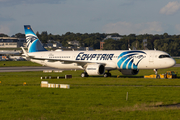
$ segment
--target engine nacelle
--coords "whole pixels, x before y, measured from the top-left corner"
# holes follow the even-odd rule
[[[88,75],[100,75],[104,74],[105,70],[105,69],[104,65],[100,64],[90,64],[86,67],[86,71]]]
[[[118,70],[124,75],[137,75],[139,72],[139,70]]]

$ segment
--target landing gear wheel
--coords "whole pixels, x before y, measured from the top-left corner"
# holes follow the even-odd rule
[[[111,73],[108,73],[108,77],[111,77]]]
[[[164,76],[164,78],[167,78],[167,73],[165,73]]]
[[[156,78],[159,79],[160,79],[160,75],[157,75]]]
[[[84,73],[81,73],[81,77],[88,77],[88,74],[86,72],[82,72]]]
[[[108,77],[108,73],[104,73],[104,77]]]
[[[104,77],[111,77],[111,73],[104,73]]]

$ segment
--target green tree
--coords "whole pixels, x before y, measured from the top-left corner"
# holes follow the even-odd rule
[[[120,50],[121,48],[120,49],[121,45],[120,42],[112,39],[109,39],[105,40],[105,42],[103,46],[103,49],[106,50]]]
[[[0,37],[8,37],[8,35],[2,33],[1,32]]]
[[[14,35],[16,36],[14,37],[21,38],[25,38],[25,34],[19,33],[18,33]]]

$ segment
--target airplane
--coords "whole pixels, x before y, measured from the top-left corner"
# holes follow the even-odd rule
[[[23,47],[22,48],[24,54],[27,59],[28,60],[47,66],[65,70],[73,70],[71,69],[78,70],[83,70],[85,71],[81,73],[81,77],[87,77],[90,75],[102,75],[105,77],[110,77],[111,75],[110,71],[118,69],[123,75],[134,75],[138,74],[139,70],[144,69],[155,69],[153,70],[168,68],[174,66],[176,62],[175,61],[168,53],[162,51],[156,50],[117,50],[87,51],[47,51],[43,46],[41,42],[33,31],[30,25],[24,25],[25,35],[26,35],[26,39],[28,50],[28,52],[25,51]]]

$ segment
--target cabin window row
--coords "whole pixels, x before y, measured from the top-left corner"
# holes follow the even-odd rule
[[[52,57],[48,57],[51,58],[70,58],[70,56],[54,56]]]

